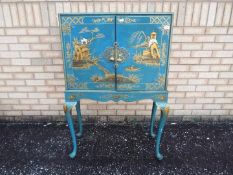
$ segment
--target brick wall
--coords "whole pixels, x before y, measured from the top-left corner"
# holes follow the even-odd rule
[[[43,119],[49,116],[56,120],[63,120],[63,95],[64,87],[63,64],[57,18],[58,12],[170,12],[174,12],[174,26],[173,30],[171,55],[170,60],[170,69],[168,87],[169,93],[169,101],[171,109],[170,115],[174,117],[197,118],[204,116],[214,119],[218,119],[233,118],[233,23],[232,0],[194,0],[138,1],[134,0],[130,1],[95,0],[74,2],[76,1],[44,1],[24,0],[23,2],[18,0],[0,0],[0,115],[0,119],[7,118],[11,120]],[[123,102],[117,103],[110,102],[104,103],[87,100],[82,100],[82,113],[86,116],[95,116],[102,120],[123,120],[127,116],[136,120],[148,119],[151,112],[151,101],[145,100],[138,102],[127,103]]]

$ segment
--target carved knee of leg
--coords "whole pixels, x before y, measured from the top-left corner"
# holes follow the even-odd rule
[[[64,113],[68,112],[66,111],[70,112],[71,115],[72,113],[72,106],[67,106],[69,105],[65,104],[63,106]]]
[[[170,109],[168,105],[164,108],[163,112],[165,112],[166,116],[169,114]]]

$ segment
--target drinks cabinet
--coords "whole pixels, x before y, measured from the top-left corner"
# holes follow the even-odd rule
[[[170,40],[172,24],[172,14],[168,13],[155,14],[59,14],[59,20],[64,63],[65,85],[65,97],[64,110],[70,131],[73,147],[73,151],[68,155],[72,158],[76,157],[77,149],[77,137],[81,136],[83,131],[80,104],[80,99],[90,99],[104,102],[109,100],[118,101],[122,100],[127,102],[136,101],[144,99],[151,99],[153,102],[150,127],[150,134],[155,140],[155,155],[160,161],[163,157],[160,151],[160,143],[163,130],[169,110],[168,103],[167,78],[168,73],[169,57]],[[76,135],[71,112],[74,106],[76,106],[79,130]],[[157,106],[161,111],[161,116],[159,120],[157,136],[155,136],[154,128]]]

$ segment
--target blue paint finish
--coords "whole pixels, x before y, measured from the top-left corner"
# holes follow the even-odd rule
[[[69,127],[72,140],[73,148],[72,152],[69,154],[70,158],[74,158],[76,156],[77,150],[77,145],[75,133],[73,122],[71,114],[72,107],[76,104],[73,102],[66,102],[64,106],[64,109],[67,122]]]
[[[150,131],[152,137],[155,137],[154,128],[157,105],[163,111],[159,122],[159,126],[155,151],[158,159],[161,160],[162,156],[159,151],[159,147],[162,133],[165,123],[168,111],[167,103],[168,99],[167,84],[167,77],[169,58],[170,39],[172,24],[172,14],[166,14],[59,14],[61,35],[64,63],[64,69],[66,85],[65,96],[65,101],[68,111],[76,104],[76,108],[78,117],[79,129],[77,136],[80,137],[83,131],[80,104],[80,99],[90,99],[100,101],[107,101],[112,100],[116,102],[122,100],[127,102],[145,99],[151,99],[153,102]],[[65,111],[67,120],[71,134],[73,146],[73,151],[69,157],[75,157],[77,150],[77,146],[74,128],[70,112]]]
[[[129,57],[119,65],[117,70],[118,74],[122,74],[128,76],[132,76],[136,77],[138,81],[135,83],[130,83],[126,84],[130,87],[124,86],[122,87],[118,86],[118,90],[165,90],[166,75],[166,71],[168,63],[168,54],[170,45],[169,41],[170,37],[171,19],[171,15],[158,15],[154,14],[152,15],[118,15],[116,21],[116,39],[119,46],[126,49],[129,53]],[[148,54],[148,44],[152,41],[151,36],[152,33],[156,33],[155,41],[157,41],[160,58],[155,61],[155,59],[147,56],[146,51]],[[128,67],[138,68],[138,70],[132,71],[126,71]],[[132,88],[129,86],[133,86]]]
[[[81,137],[83,132],[82,119],[80,105],[80,101],[77,101],[76,107],[78,122],[79,132],[77,134],[78,137]]]
[[[166,121],[166,119],[168,114],[169,108],[168,111],[166,110],[168,107],[166,103],[161,103],[157,105],[160,106],[161,110],[161,118],[160,116],[158,131],[157,136],[157,140],[155,140],[155,150],[156,156],[158,160],[162,160],[163,159],[163,155],[160,152],[160,146],[161,138],[163,131]]]
[[[128,102],[136,101],[146,99],[150,99],[157,102],[167,102],[168,98],[168,94],[167,91],[113,91],[103,90],[105,91],[97,90],[92,90],[88,91],[82,90],[77,91],[73,90],[69,90],[71,91],[66,91],[65,96],[65,101],[71,102],[75,102],[81,99],[88,99],[106,102],[107,101],[112,100],[116,102],[120,100],[122,100]]]
[[[151,116],[150,131],[151,137],[155,138],[153,137],[155,137],[154,128],[156,116],[157,106],[155,101],[153,101],[152,112]]]
[[[108,47],[113,47],[115,34],[115,22],[114,16],[110,15],[109,16],[103,15],[94,15],[90,16],[76,15],[68,16],[70,15],[60,15],[61,30],[62,42],[64,54],[64,65],[66,81],[66,90],[77,89],[89,89],[87,90],[96,89],[114,89],[114,81],[104,82],[100,81],[95,83],[92,78],[98,77],[105,78],[106,73],[114,74],[114,65],[104,57],[104,52]],[[76,50],[76,46],[81,46],[77,50],[81,51],[75,56]],[[74,62],[75,58],[81,62]],[[109,22],[105,20],[110,20]]]

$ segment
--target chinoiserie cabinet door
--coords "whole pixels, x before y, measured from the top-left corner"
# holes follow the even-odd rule
[[[117,71],[117,90],[151,90],[155,91],[160,90],[166,90],[166,79],[169,51],[170,34],[172,15],[170,14],[162,15],[164,14],[156,14],[152,15],[116,15],[116,39],[118,46],[116,57],[117,56],[116,60],[118,64]]]
[[[60,14],[60,24],[62,33],[64,64],[66,84],[66,89],[69,90],[83,89],[88,90],[101,90],[108,89],[112,90],[115,89],[115,70],[113,62],[114,61],[113,54],[114,54],[113,45],[115,41],[115,15],[94,15]]]

